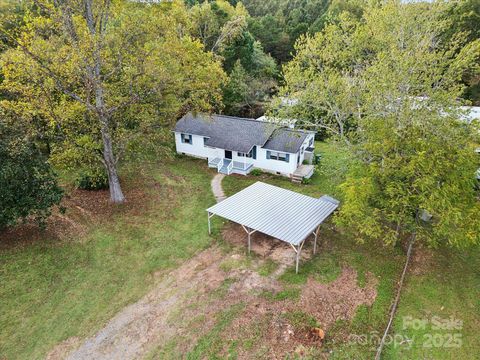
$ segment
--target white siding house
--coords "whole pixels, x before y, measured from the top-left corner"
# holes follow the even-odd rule
[[[302,165],[304,160],[311,163],[314,149],[314,132],[296,130],[270,123],[257,120],[217,115],[196,115],[188,114],[178,121],[174,131],[176,147],[178,153],[205,159],[210,167],[215,167],[220,172],[227,174],[235,173],[247,175],[252,169],[256,168],[269,172],[290,177],[294,177],[301,167],[303,177],[310,177],[313,172],[313,165]]]

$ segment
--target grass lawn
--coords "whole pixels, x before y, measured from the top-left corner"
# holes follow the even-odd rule
[[[329,339],[324,346],[324,351],[332,351],[331,358],[342,358],[371,359],[374,353],[375,347],[360,344],[350,345],[347,340],[348,335],[382,330],[394,293],[396,280],[403,264],[404,256],[400,248],[387,249],[379,244],[359,244],[334,230],[330,221],[322,225],[320,241],[324,241],[317,256],[311,260],[301,264],[300,271],[297,275],[293,266],[286,271],[280,278],[284,283],[295,285],[304,284],[309,276],[313,276],[321,282],[329,282],[335,280],[341,272],[342,266],[351,266],[358,272],[358,285],[364,287],[368,271],[378,279],[377,298],[374,304],[370,307],[363,306],[359,308],[355,317],[351,323],[338,322],[329,334]],[[322,153],[322,160],[309,184],[293,184],[290,179],[268,174],[263,174],[259,176],[228,176],[223,181],[223,186],[226,194],[230,195],[257,181],[261,181],[316,197],[326,194],[332,195],[341,200],[341,194],[336,187],[342,181],[341,172],[335,170],[347,163],[346,154],[338,154],[336,145],[316,142],[316,151]]]
[[[480,329],[480,249],[476,248],[463,251],[449,249],[437,250],[422,250],[429,259],[424,261],[420,260],[413,264],[405,282],[401,300],[391,334],[399,339],[413,339],[413,342],[405,342],[400,345],[389,344],[384,351],[383,359],[414,359],[418,358],[439,359],[450,359],[457,358],[474,359],[480,351],[480,340],[477,335]],[[385,248],[380,244],[359,244],[334,231],[328,224],[322,228],[322,238],[328,242],[328,251],[321,253],[311,261],[302,264],[299,276],[295,274],[292,266],[282,277],[285,282],[296,283],[303,283],[308,276],[315,276],[321,281],[332,281],[339,275],[341,265],[351,266],[359,273],[359,285],[364,281],[366,272],[372,272],[378,279],[377,298],[374,304],[369,308],[363,306],[358,309],[355,317],[350,323],[338,322],[330,335],[330,341],[325,344],[325,348],[333,359],[371,359],[376,352],[375,340],[382,336],[385,327],[390,306],[405,258],[404,253],[400,248]],[[335,145],[316,142],[316,149],[323,154],[323,160],[309,185],[299,185],[292,183],[289,179],[267,174],[254,177],[231,176],[224,179],[223,184],[228,196],[257,181],[262,181],[317,197],[323,194],[329,194],[341,199],[341,194],[336,186],[342,181],[341,173],[336,170],[347,164],[346,155],[339,152]],[[462,320],[463,324],[460,330],[432,330],[432,318],[441,320],[454,319]],[[416,319],[427,319],[430,323],[423,329],[416,329],[410,326],[403,330],[404,320],[409,318]],[[455,341],[450,335],[460,334],[461,348],[455,347]],[[357,341],[350,342],[351,334],[358,335]]]
[[[15,359],[40,359],[57,343],[72,337],[84,338],[94,333],[124,306],[137,300],[151,288],[166,271],[175,267],[212,242],[206,230],[206,208],[215,202],[210,190],[210,181],[214,171],[207,169],[205,162],[188,158],[180,158],[165,164],[145,164],[139,169],[125,169],[122,179],[128,196],[140,188],[144,193],[142,206],[121,207],[97,221],[84,220],[85,234],[71,236],[61,240],[47,236],[34,242],[0,249],[0,295],[2,310],[0,314],[0,358]],[[441,250],[422,250],[414,262],[407,278],[392,334],[415,340],[397,346],[387,345],[383,359],[447,359],[456,358],[475,359],[480,351],[480,341],[477,336],[480,324],[480,250],[465,251]],[[372,359],[377,345],[371,339],[380,336],[386,325],[389,309],[405,257],[401,247],[387,248],[377,243],[360,244],[339,232],[328,222],[322,226],[320,251],[313,259],[302,263],[299,274],[295,275],[293,265],[280,278],[286,289],[278,294],[266,293],[257,294],[271,302],[297,298],[309,275],[324,283],[332,282],[340,275],[343,267],[349,266],[356,270],[358,286],[364,287],[370,275],[377,281],[377,297],[372,306],[360,305],[352,321],[338,321],[328,330],[327,338],[320,351],[327,352],[332,359]],[[343,199],[337,187],[342,180],[341,169],[348,165],[348,157],[333,144],[317,143],[315,148],[324,156],[310,184],[295,184],[286,178],[265,174],[258,176],[228,176],[222,181],[226,194],[231,195],[258,180],[317,197],[327,194]],[[190,359],[220,358],[227,353],[232,358],[242,349],[247,351],[262,342],[262,334],[270,329],[258,322],[255,329],[248,329],[252,337],[240,342],[224,342],[224,333],[233,320],[241,314],[245,305],[241,303],[216,313],[214,326],[209,332],[201,335],[185,356]],[[453,331],[431,331],[431,321],[434,316],[462,320],[461,329]],[[154,350],[149,358],[176,358],[175,342]],[[295,311],[284,315],[301,327],[303,322],[312,322],[310,315]],[[403,327],[405,317],[430,320],[425,328]],[[261,276],[269,276],[278,266],[272,261],[266,261],[258,270]],[[445,347],[448,340],[449,333],[460,333],[461,348]],[[240,265],[233,261],[222,263],[222,270],[240,266],[249,267],[253,258],[247,257]],[[368,341],[350,342],[352,334],[366,336]],[[222,220],[212,222],[216,231],[221,227]],[[431,347],[425,347],[425,340],[432,334]]]
[[[385,359],[423,358],[434,359],[476,359],[480,351],[480,339],[478,335],[480,328],[480,252],[478,248],[464,251],[448,250],[441,250],[433,252],[433,257],[425,259],[421,273],[411,272],[407,277],[401,301],[394,324],[394,333],[399,342],[405,341],[402,345],[386,347]],[[441,329],[437,324],[447,324],[447,322],[453,327]]]
[[[93,333],[123,307],[141,297],[159,277],[154,274],[171,268],[211,243],[206,227],[205,208],[215,202],[210,190],[211,173],[206,167],[204,162],[190,159],[179,159],[167,164],[152,164],[141,169],[148,186],[144,189],[147,193],[145,207],[135,212],[119,210],[108,219],[89,225],[87,234],[79,238],[74,235],[67,240],[45,238],[27,246],[15,246],[0,250],[0,295],[1,303],[0,324],[0,358],[15,359],[41,359],[56,344],[75,335],[82,338]],[[128,200],[129,188],[137,185],[133,170],[123,177]]]

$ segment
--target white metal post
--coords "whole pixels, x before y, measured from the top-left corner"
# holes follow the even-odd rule
[[[208,230],[210,235],[211,233],[211,223],[210,219],[215,215],[212,213],[208,212]]]
[[[298,274],[299,262],[300,251],[301,249],[299,244],[297,251],[296,252],[296,274]]]
[[[318,235],[320,227],[320,225],[319,225],[316,230],[313,234],[315,238],[314,239],[314,254],[316,254],[316,250],[317,244]]]
[[[243,229],[244,229],[248,236],[248,251],[250,254],[251,246],[251,234],[255,233],[256,231],[257,230],[252,230],[247,227],[246,227],[243,225],[241,225]]]

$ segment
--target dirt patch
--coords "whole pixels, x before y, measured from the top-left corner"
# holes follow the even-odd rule
[[[422,275],[428,273],[434,265],[434,258],[433,251],[430,249],[421,245],[422,244],[416,244],[413,249],[411,260],[410,270],[413,275]]]
[[[279,275],[261,276],[255,270],[263,260],[259,258],[253,259],[247,268],[238,268],[224,271],[219,264],[232,258],[245,262],[247,257],[238,253],[223,254],[218,248],[213,247],[202,252],[175,270],[165,275],[151,292],[139,301],[125,308],[112,319],[97,334],[86,340],[76,349],[74,341],[62,343],[51,351],[51,360],[60,357],[71,359],[134,359],[143,357],[155,348],[160,350],[175,338],[175,353],[185,354],[192,350],[201,336],[208,333],[215,325],[219,313],[241,303],[245,307],[220,334],[226,345],[234,341],[243,344],[246,339],[250,339],[252,346],[238,346],[239,359],[250,359],[260,352],[267,358],[283,358],[288,354],[304,354],[321,349],[322,340],[312,332],[311,326],[300,326],[292,322],[288,315],[301,310],[315,319],[327,333],[330,326],[338,319],[350,320],[360,304],[371,305],[376,297],[376,279],[368,274],[366,287],[360,288],[357,283],[357,274],[353,269],[345,268],[336,280],[328,284],[322,284],[310,278],[306,284],[298,288],[299,299],[273,300],[261,295],[265,292],[275,294],[285,289],[284,284],[277,280]],[[258,246],[257,251],[266,250],[265,244]],[[256,239],[261,245],[263,240],[261,236]],[[279,251],[277,244],[272,251]],[[238,233],[230,230],[229,235]]]
[[[375,300],[377,295],[376,288],[378,280],[373,274],[367,273],[367,285],[362,288],[358,286],[357,279],[357,272],[351,268],[347,267],[342,270],[341,275],[334,281],[328,284],[322,284],[309,277],[302,291],[299,307],[316,318],[322,328],[327,329],[337,320],[349,320],[353,317],[358,306],[363,305],[371,306]]]
[[[48,360],[61,360],[65,358],[68,354],[70,352],[77,346],[79,345],[81,340],[77,337],[72,337],[58,344],[47,354],[45,359]]]
[[[284,242],[267,235],[259,232],[256,232],[251,235],[251,251],[263,259],[270,259],[281,265],[281,270],[285,269],[286,266],[292,266],[295,262],[295,253],[290,245]],[[240,225],[234,223],[230,223],[225,226],[222,232],[223,237],[226,242],[238,248],[247,249],[247,234]],[[301,253],[301,261],[309,260],[312,257],[313,239],[312,235],[307,241]]]
[[[250,359],[253,351],[264,353],[266,358],[281,359],[288,354],[307,355],[312,349],[317,350],[315,359],[321,354],[322,339],[314,332],[312,327],[305,324],[299,326],[290,320],[288,314],[303,313],[307,316],[313,318],[327,334],[331,326],[338,320],[351,320],[355,314],[356,309],[361,305],[371,306],[375,300],[377,294],[376,290],[377,280],[372,274],[367,274],[367,285],[362,288],[357,285],[357,272],[347,266],[336,280],[328,284],[322,284],[310,277],[302,288],[299,300],[269,301],[260,297],[252,299],[242,315],[235,320],[229,333],[240,335],[232,338],[240,342],[244,339],[248,339],[254,329],[259,323],[263,324],[261,339],[257,348],[247,351],[240,349],[239,359]]]
[[[133,178],[126,177],[124,182],[122,183],[127,202],[120,205],[111,205],[108,190],[89,191],[78,189],[69,189],[60,204],[65,209],[64,213],[55,208],[47,220],[45,229],[40,229],[37,224],[31,221],[21,223],[14,227],[0,232],[0,250],[28,246],[38,242],[51,241],[55,242],[83,238],[92,226],[102,223],[109,224],[116,215],[125,215],[125,221],[134,221],[136,217],[144,216],[155,200],[164,202],[173,203],[176,197],[174,189],[166,184],[161,184],[145,175],[139,174]],[[148,189],[155,189],[149,192]]]

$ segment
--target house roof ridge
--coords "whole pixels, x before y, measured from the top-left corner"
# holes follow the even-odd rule
[[[250,121],[259,123],[270,124],[277,126],[280,126],[274,123],[264,121],[253,118],[247,118],[235,116],[226,115],[222,114],[212,114],[212,116],[222,117],[241,120],[248,121]]]
[[[217,114],[215,113],[211,114],[198,112],[195,116],[193,112],[188,112],[190,113],[185,114],[181,119],[190,114],[194,117],[197,117],[198,115],[208,117],[214,117],[212,116],[239,120],[248,121],[265,124],[270,124],[275,126],[280,129],[283,125],[276,124],[272,122],[264,121],[253,118],[249,118],[236,116],[221,114]]]
[[[286,127],[281,127],[276,130],[283,130],[291,132],[310,133],[308,134],[315,133],[315,131],[302,129],[298,129]]]

